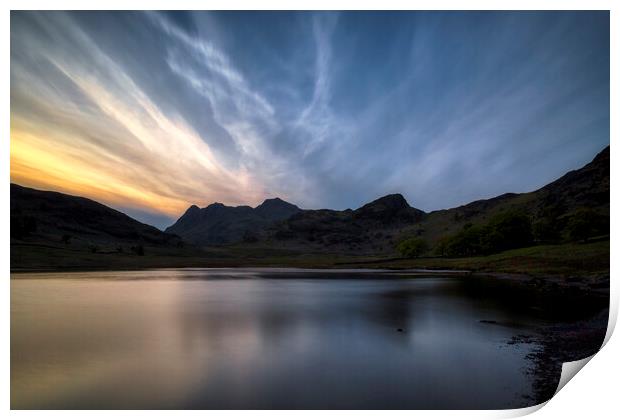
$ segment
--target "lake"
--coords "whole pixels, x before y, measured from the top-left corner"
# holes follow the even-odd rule
[[[486,292],[484,287],[471,288],[467,277],[353,270],[339,271],[283,269],[187,269],[107,272],[11,274],[11,404],[12,408],[271,409],[315,409],[514,408],[532,405],[533,377],[526,372],[532,367],[526,356],[538,346],[535,342],[507,345],[513,336],[532,334],[545,321],[540,313],[525,305],[508,305]]]

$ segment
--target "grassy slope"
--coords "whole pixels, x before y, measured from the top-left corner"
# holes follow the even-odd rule
[[[513,250],[489,256],[465,258],[428,258],[406,259],[328,254],[303,254],[285,250],[229,248],[207,248],[202,252],[194,250],[146,248],[146,256],[126,254],[100,254],[55,247],[12,244],[11,249],[11,271],[34,270],[111,269],[165,268],[170,267],[294,267],[317,268],[376,268],[399,269],[413,268],[469,270],[479,272],[523,273],[535,276],[544,275],[579,276],[609,273],[609,239],[585,244],[546,245]]]
[[[579,169],[569,172],[555,181],[533,192],[517,194],[505,194],[489,199],[475,201],[465,205],[450,209],[431,212],[422,222],[408,228],[398,239],[413,235],[420,231],[422,236],[433,248],[442,237],[453,235],[463,228],[468,222],[477,225],[485,224],[496,214],[511,210],[523,211],[531,217],[533,223],[544,216],[545,210],[559,212],[554,217],[565,222],[567,217],[580,208],[589,208],[602,215],[609,217],[609,146],[596,156],[593,161]]]
[[[459,232],[466,224],[471,223],[475,225],[481,225],[485,224],[494,216],[502,212],[513,210],[521,210],[525,211],[529,214],[533,214],[539,195],[536,191],[512,196],[501,197],[489,200],[484,200],[471,203],[467,205],[458,207],[453,209],[430,212],[424,222],[415,226],[403,235],[402,238],[406,237],[417,229],[424,229],[424,237],[430,245],[434,247],[440,239],[447,236],[451,236]]]
[[[370,261],[364,264],[356,263],[365,267],[390,268],[394,269],[413,268],[442,269],[453,269],[492,272],[519,273],[538,275],[566,275],[575,276],[587,274],[609,273],[609,240],[584,244],[573,243],[558,245],[544,245],[512,250],[488,256],[463,258],[433,258],[399,259],[388,261]]]

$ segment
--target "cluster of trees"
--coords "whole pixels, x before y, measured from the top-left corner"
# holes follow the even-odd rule
[[[550,205],[543,208],[539,211],[535,220],[532,225],[532,232],[537,243],[556,243],[562,241],[562,233],[565,227],[565,222],[561,216],[566,212],[559,206]]]
[[[597,236],[608,235],[609,233],[609,218],[598,213],[590,209],[585,208],[577,211],[570,217],[566,229],[567,234],[569,239],[573,241],[587,242],[588,240]]]
[[[500,252],[510,249],[524,247],[532,244],[534,239],[530,218],[525,213],[518,211],[510,211],[494,215],[487,224],[479,225],[467,224],[461,231],[454,235],[441,240],[436,248],[437,254],[444,256],[463,256],[486,255]]]
[[[144,256],[145,254],[144,246],[140,244],[133,246],[130,247],[130,252],[136,255],[140,256]],[[99,253],[101,250],[99,246],[94,244],[87,246],[91,253]],[[125,249],[121,246],[117,246],[116,248],[116,252],[119,253],[123,253]],[[109,251],[101,251],[104,253],[112,253]]]
[[[416,237],[402,240],[397,246],[397,252],[402,256],[408,258],[413,258],[418,257],[425,253],[428,249],[428,246],[425,240],[419,237]]]
[[[566,241],[586,242],[594,237],[609,235],[609,217],[597,212],[590,208],[580,208],[568,215],[562,215],[559,209],[553,207],[549,207],[542,210],[533,226],[533,234],[537,243],[555,243]]]
[[[129,250],[133,254],[140,256],[144,256],[144,247],[142,244],[138,244],[129,248]],[[94,254],[95,254],[101,251],[101,248],[99,248],[99,245],[93,244],[88,245],[88,250]],[[124,248],[120,245],[116,247],[116,252],[120,254],[124,253]],[[66,234],[63,238],[63,243],[65,238]],[[106,254],[111,252],[107,251]]]
[[[534,223],[525,212],[517,210],[508,211],[496,214],[486,224],[476,224],[468,223],[456,234],[441,239],[433,250],[434,255],[449,257],[463,257],[494,254],[511,249],[520,248],[540,243],[555,243],[568,240],[569,241],[586,242],[591,239],[609,233],[609,218],[596,212],[592,209],[582,208],[568,215],[562,215],[553,209],[547,209],[541,213]],[[407,258],[418,257],[428,252],[429,248],[423,237],[417,236],[405,240],[399,243],[396,248],[400,255]]]

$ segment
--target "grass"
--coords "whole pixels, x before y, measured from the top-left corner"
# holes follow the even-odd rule
[[[79,250],[57,246],[47,246],[39,244],[20,244],[11,244],[11,271],[56,271],[79,270],[113,270],[159,268],[206,267],[291,267],[324,268],[333,267],[343,257],[321,254],[317,255],[296,253],[284,250],[276,250],[262,249],[253,250],[229,248],[207,248],[203,250],[191,249],[173,249],[167,248],[145,247],[145,255],[140,256],[129,253],[93,253],[87,250]]]
[[[609,272],[610,254],[609,248],[610,244],[609,239],[585,244],[571,243],[556,245],[543,245],[511,250],[497,254],[486,256],[462,258],[428,258],[400,259],[389,261],[369,261],[363,264],[364,267],[399,269],[410,268],[469,270],[479,272],[494,272],[517,273],[536,275],[577,275],[601,273]]]
[[[573,276],[609,273],[610,243],[608,239],[584,244],[570,243],[566,244],[537,246],[512,250],[490,256],[463,258],[419,258],[407,259],[382,256],[370,256],[303,253],[287,250],[238,248],[234,247],[195,249],[146,248],[144,257],[126,253],[114,253],[108,254],[34,244],[11,244],[11,271],[38,271],[163,268],[200,267],[288,267],[311,268],[372,268],[395,269],[453,269],[480,272],[519,273],[533,275],[554,275]]]

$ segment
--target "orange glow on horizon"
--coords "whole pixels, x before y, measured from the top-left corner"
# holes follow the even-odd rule
[[[235,152],[231,157],[213,146],[216,135],[206,130],[199,131],[179,113],[170,110],[147,95],[128,73],[77,28],[71,28],[68,33],[81,51],[87,52],[88,60],[78,59],[79,54],[65,54],[47,49],[36,50],[41,61],[46,61],[57,74],[49,79],[24,71],[12,73],[18,82],[11,85],[10,181],[25,186],[83,196],[113,207],[129,208],[177,218],[192,204],[201,206],[217,201],[233,205],[255,205],[267,197],[265,185],[270,179],[256,169],[265,161],[278,170],[274,159],[258,140],[256,132],[244,123],[224,118],[216,123],[229,131],[229,142]],[[56,78],[72,86],[65,93]]]
[[[34,188],[52,190],[74,195],[84,196],[111,206],[132,207],[164,214],[173,217],[178,217],[190,204],[185,201],[150,193],[134,187],[100,171],[95,170],[84,162],[73,158],[68,154],[55,150],[53,143],[48,143],[29,133],[17,132],[12,132],[10,148],[10,172],[11,182]]]

